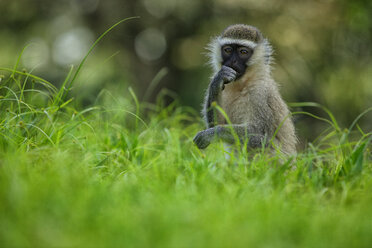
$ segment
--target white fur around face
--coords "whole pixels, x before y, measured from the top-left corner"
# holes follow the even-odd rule
[[[239,45],[248,47],[252,49],[254,49],[257,45],[257,43],[253,42],[254,41],[240,39],[226,38],[219,38],[218,40],[220,47],[221,47],[228,44],[239,44]]]
[[[271,60],[272,49],[268,41],[265,38],[264,42],[258,44],[254,42],[249,40],[220,37],[216,37],[211,41],[207,47],[209,51],[209,63],[212,67],[214,71],[214,74],[220,70],[221,66],[222,59],[221,52],[221,47],[228,44],[237,44],[248,47],[255,50],[254,54],[248,65],[250,65],[253,63],[258,62],[259,58],[265,58],[265,64],[270,64]]]

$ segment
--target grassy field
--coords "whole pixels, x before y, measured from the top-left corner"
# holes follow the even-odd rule
[[[369,112],[362,113],[349,128],[340,127],[329,111],[326,119],[315,117],[330,124],[322,135],[297,155],[296,160],[268,156],[262,151],[256,154],[238,153],[227,160],[221,143],[212,144],[206,151],[199,151],[192,143],[192,136],[203,127],[197,111],[173,103],[165,108],[160,95],[157,104],[140,103],[131,89],[120,95],[118,89],[102,90],[93,106],[83,107],[68,93],[79,71],[69,74],[60,89],[37,76],[16,70],[17,65],[14,69],[1,68],[3,75],[0,84],[0,247],[287,247],[370,247],[372,243],[372,181],[371,130],[360,130],[357,120]],[[305,103],[294,105],[320,107],[315,104]]]
[[[226,161],[221,142],[214,144],[201,153],[192,143],[192,136],[203,127],[197,112],[174,104],[164,107],[160,99],[155,105],[139,103],[131,90],[124,96],[118,97],[109,91],[101,91],[93,107],[83,108],[71,98],[66,97],[66,92],[33,75],[10,70],[2,79],[0,89],[0,247],[86,247],[91,246],[178,247],[369,247],[372,243],[372,167],[370,147],[370,133],[365,133],[355,125],[349,129],[341,130],[330,115],[330,128],[316,141],[298,154],[296,162],[280,164],[279,157],[267,157],[263,152],[248,156],[243,152]],[[141,118],[146,110],[147,118]],[[354,142],[349,137],[352,132]]]

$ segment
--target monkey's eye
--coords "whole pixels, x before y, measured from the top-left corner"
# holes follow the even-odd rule
[[[230,47],[224,47],[223,50],[226,54],[230,54],[231,53],[233,49]]]
[[[238,53],[241,58],[245,59],[249,59],[251,56],[253,52],[253,50],[251,48],[247,47],[242,46],[244,47],[239,47],[238,49]]]

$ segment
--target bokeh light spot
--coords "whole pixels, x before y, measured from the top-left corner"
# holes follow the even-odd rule
[[[165,37],[163,33],[157,29],[151,28],[145,30],[136,36],[135,41],[135,50],[137,54],[142,60],[147,61],[153,61],[159,59],[164,53],[166,49],[166,41]]]
[[[90,46],[93,42],[93,36],[92,32],[88,29],[84,27],[79,27],[70,30],[66,32],[59,35],[53,45],[53,52],[52,54],[54,62],[60,65],[65,66],[63,65],[73,64],[80,61],[87,52]]]

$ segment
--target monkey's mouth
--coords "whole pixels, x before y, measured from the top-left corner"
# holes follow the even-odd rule
[[[235,80],[236,81],[241,78],[244,74],[245,73],[237,72]]]
[[[236,71],[236,77],[235,81],[242,77],[244,75],[246,68],[242,68],[238,66],[231,66],[232,69]]]
[[[236,72],[236,76],[235,81],[239,80],[245,73],[245,70],[241,71],[243,70],[237,70],[233,68],[237,73]]]

